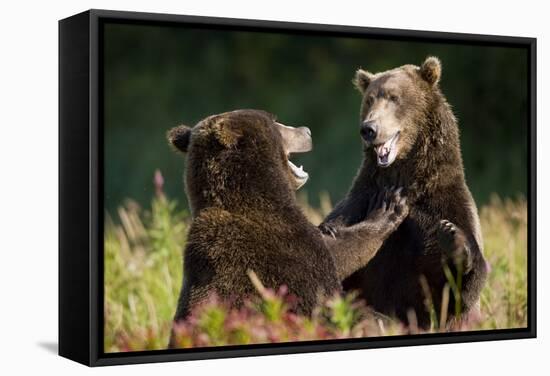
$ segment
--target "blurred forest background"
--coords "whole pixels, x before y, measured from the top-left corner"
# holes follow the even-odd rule
[[[438,56],[444,65],[441,86],[459,121],[467,181],[479,206],[487,203],[492,192],[504,198],[525,195],[527,184],[527,70],[527,50],[511,48],[319,36],[227,31],[158,26],[106,24],[104,34],[104,118],[105,210],[113,213],[123,200],[129,197],[146,206],[153,195],[152,175],[159,168],[165,177],[164,189],[170,197],[177,198],[184,209],[186,202],[182,181],[185,160],[169,148],[165,136],[166,131],[173,126],[184,123],[191,126],[206,116],[240,108],[258,108],[274,113],[282,123],[295,126],[307,126],[312,130],[314,146],[313,152],[293,157],[293,161],[310,172],[310,180],[302,190],[306,192],[312,205],[318,207],[319,193],[327,191],[334,204],[345,194],[363,156],[358,131],[360,96],[350,82],[358,66],[376,73],[408,63],[419,65],[428,54]]]

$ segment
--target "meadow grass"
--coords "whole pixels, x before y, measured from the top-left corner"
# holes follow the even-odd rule
[[[182,280],[182,253],[190,220],[189,213],[178,208],[177,201],[169,200],[159,187],[149,209],[143,209],[130,199],[119,207],[115,217],[105,213],[104,292],[104,348],[106,352],[165,349],[167,345]],[[416,328],[370,317],[362,303],[351,296],[334,296],[321,304],[312,317],[301,317],[292,313],[292,299],[283,288],[275,292],[263,288],[260,281],[256,281],[261,297],[250,299],[240,310],[231,310],[225,303],[214,297],[196,310],[188,320],[177,328],[178,346],[187,347],[340,338],[415,333]],[[452,330],[471,330],[527,327],[527,204],[524,198],[502,200],[494,195],[488,204],[479,209],[484,241],[484,253],[490,267],[487,283],[481,294],[481,315],[480,320]],[[320,195],[320,208],[310,207],[307,196],[301,194],[299,198],[304,214],[316,225],[332,208],[328,194]],[[434,312],[434,324],[431,331],[448,330],[437,325],[440,313]]]

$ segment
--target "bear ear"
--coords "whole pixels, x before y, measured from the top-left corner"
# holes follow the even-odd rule
[[[183,153],[187,152],[189,147],[192,129],[185,125],[180,125],[173,128],[167,132],[167,138],[170,144]]]
[[[372,80],[374,76],[373,74],[369,72],[362,69],[358,69],[352,82],[357,89],[358,89],[363,95]]]
[[[220,144],[227,148],[232,148],[236,146],[239,140],[243,134],[237,123],[226,119],[221,119],[214,125],[215,133],[216,137]]]
[[[439,82],[441,75],[442,68],[440,60],[436,57],[430,56],[424,62],[420,68],[420,73],[421,77],[431,85],[434,86]]]

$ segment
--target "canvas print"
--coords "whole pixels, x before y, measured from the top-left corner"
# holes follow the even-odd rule
[[[528,158],[528,52],[526,48],[480,43],[428,41],[278,30],[228,29],[197,25],[119,22],[113,20],[102,23],[101,60],[103,175],[103,351],[108,353],[337,340],[526,328],[528,323],[527,222]]]

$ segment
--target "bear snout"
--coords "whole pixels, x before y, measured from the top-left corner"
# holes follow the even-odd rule
[[[365,121],[361,124],[360,129],[360,134],[363,139],[368,142],[371,143],[376,139],[378,133],[377,130],[378,127],[374,121]]]

